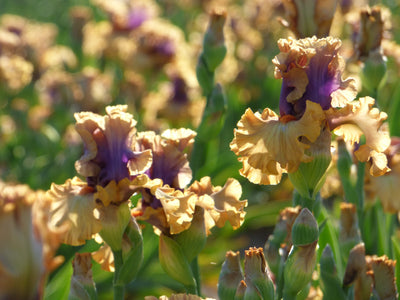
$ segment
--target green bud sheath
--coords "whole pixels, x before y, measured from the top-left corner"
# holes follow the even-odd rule
[[[316,251],[317,241],[305,246],[294,246],[289,254],[288,258],[285,263],[284,272],[284,278],[283,299],[295,299],[297,294],[311,281],[313,272],[316,264]]]
[[[203,91],[203,95],[207,97],[210,95],[214,84],[214,73],[209,70],[207,66],[207,64],[204,58],[203,54],[201,54],[198,60],[198,62],[196,68],[196,73],[197,79]]]
[[[204,213],[203,208],[197,207],[196,208],[191,225],[188,229],[178,234],[172,236],[171,238],[177,242],[180,246],[188,262],[190,262],[197,257],[204,247],[206,243],[207,239],[204,217]]]
[[[134,280],[137,274],[142,262],[143,258],[143,239],[141,231],[135,219],[131,219],[126,229],[125,234],[129,241],[131,246],[130,250],[126,253],[124,251],[124,259],[123,264],[118,275],[117,283],[124,285],[129,283]]]
[[[186,258],[183,251],[178,243],[171,238],[161,233],[159,241],[159,257],[160,263],[165,272],[172,278],[176,280],[184,285],[189,289],[188,292],[196,292],[196,285],[189,263]]]
[[[324,296],[324,300],[345,300],[346,296],[343,290],[341,281],[338,276],[336,266],[333,255],[332,250],[328,243],[324,249],[321,256],[320,261],[320,283]]]
[[[371,52],[364,62],[362,67],[361,78],[363,87],[369,92],[374,92],[379,86],[386,73],[387,69],[387,60],[385,56],[380,52],[380,47],[376,51]]]
[[[314,198],[315,196],[321,188],[325,180],[326,175],[326,171],[330,165],[331,159],[330,147],[331,141],[331,132],[326,128],[322,130],[320,135],[316,141],[310,145],[310,148],[305,152],[309,155],[313,157],[313,161],[306,163],[301,163],[298,169],[294,172],[288,174],[290,180],[297,191],[304,197]]]
[[[293,246],[285,263],[284,270],[284,276],[283,299],[295,299],[296,295],[303,289],[304,289],[311,280],[313,271],[314,271],[316,263],[316,248],[319,234],[317,222],[312,214],[307,208],[303,208],[292,226],[292,236]]]
[[[129,208],[128,203],[123,203],[120,205],[115,205],[111,204],[104,210],[104,214],[101,221],[102,223],[102,230],[100,231],[100,235],[105,242],[111,247],[112,251],[118,251],[122,249],[122,240],[123,234],[131,218],[131,216]]]

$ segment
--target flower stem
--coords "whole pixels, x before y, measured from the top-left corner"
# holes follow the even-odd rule
[[[113,251],[114,259],[114,265],[115,269],[114,276],[113,284],[114,296],[114,300],[120,300],[124,299],[124,285],[120,283],[118,283],[118,279],[119,273],[123,264],[122,249],[121,250]]]
[[[199,297],[201,294],[201,288],[200,275],[198,261],[198,257],[196,257],[192,260],[191,264],[191,268],[193,273],[194,280],[195,278],[196,288],[196,293]]]
[[[366,164],[362,162],[359,162],[357,168],[357,174],[356,189],[357,197],[356,201],[357,201],[356,205],[357,209],[357,215],[360,229],[363,230],[364,226],[363,227],[364,209],[364,188],[365,172]],[[362,236],[364,236],[363,232],[362,231]]]

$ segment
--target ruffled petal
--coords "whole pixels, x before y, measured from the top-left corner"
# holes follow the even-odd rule
[[[105,187],[97,186],[97,192],[93,194],[95,200],[100,202],[106,207],[111,204],[119,205],[123,202],[129,199],[132,194],[131,183],[129,179],[125,178],[117,183],[114,180],[108,183]]]
[[[243,163],[243,167],[239,171],[241,175],[245,177],[251,182],[257,184],[271,185],[275,185],[279,183],[281,179],[282,175],[282,173],[286,173],[286,170],[283,169],[279,166],[277,166],[278,175],[275,175],[263,173],[263,171],[259,169],[253,167],[249,165],[248,160],[248,159],[244,157],[241,157],[237,159]]]
[[[189,228],[191,224],[193,218],[193,214],[195,209],[195,205],[197,197],[191,193],[184,193],[178,190],[165,186],[156,190],[155,196],[160,200],[170,227],[170,233],[175,234],[179,233]]]
[[[311,146],[299,140],[300,137],[305,137],[311,143],[317,139],[320,133],[320,128],[321,124],[324,119],[324,113],[319,105],[307,100],[307,109],[301,119],[285,123],[280,122],[277,115],[270,109],[265,109],[262,114],[252,112],[249,108],[238,123],[238,127],[235,131],[235,136],[230,145],[231,148],[243,163],[242,175],[248,174],[254,181],[269,184],[278,180],[283,172],[292,172],[296,170],[301,162],[309,162],[313,158],[307,155],[303,152]],[[265,175],[262,177],[250,168],[258,169]],[[272,182],[268,182],[269,175],[272,175]]]
[[[50,226],[59,227],[69,226],[69,229],[63,237],[63,243],[74,245],[80,245],[85,244],[86,240],[91,239],[93,235],[101,230],[101,224],[99,219],[95,215],[95,210],[96,206],[93,195],[93,189],[75,176],[72,180],[70,179],[65,182],[65,184],[61,185],[52,184],[51,189],[46,193],[52,200],[50,211]]]
[[[228,220],[234,230],[240,227],[244,220],[245,213],[244,209],[247,205],[247,200],[239,200],[242,194],[242,189],[240,183],[236,180],[232,178],[228,179],[223,188],[219,186],[215,187],[212,186],[210,177],[203,177],[200,182],[196,181],[188,188],[189,191],[194,193],[199,197],[195,205],[201,207],[205,210],[206,230],[207,234],[209,234],[211,228],[215,225],[222,228]]]
[[[100,264],[101,268],[102,269],[109,272],[114,272],[115,270],[114,261],[114,257],[111,249],[107,244],[103,244],[98,250],[92,253],[92,256],[93,260]]]
[[[398,195],[400,192],[400,164],[399,141],[398,137],[392,137],[392,144],[385,152],[385,161],[388,161],[391,170],[382,176],[372,176],[371,173],[366,177],[365,187],[366,191],[367,199],[369,202],[373,202],[377,197],[381,202],[382,206],[385,212],[390,213],[396,213],[400,211],[400,202],[397,197],[393,197],[393,195]]]
[[[168,142],[176,145],[180,151],[184,151],[187,147],[190,148],[193,146],[194,142],[194,138],[196,137],[197,133],[194,131],[190,129],[182,128],[178,128],[180,129],[168,129],[164,131],[160,136]]]
[[[370,170],[371,174],[378,176],[383,174],[390,170],[384,164],[384,158],[378,154],[385,151],[390,146],[390,138],[387,126],[382,122],[387,119],[387,114],[373,107],[375,102],[373,98],[369,97],[365,97],[346,105],[347,106],[339,110],[330,110],[326,112],[327,119],[330,127],[336,135],[342,136],[345,141],[349,141],[353,144],[359,142],[362,134],[366,139],[366,143],[359,148],[355,153],[356,157],[361,161],[367,161],[372,159],[372,166]]]

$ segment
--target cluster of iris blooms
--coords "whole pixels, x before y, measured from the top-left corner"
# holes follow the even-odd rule
[[[43,27],[22,18],[7,16],[2,19],[0,79],[6,90],[14,94],[33,81],[40,95],[37,107],[29,110],[29,127],[41,129],[57,105],[74,106],[75,136],[83,141],[84,153],[75,163],[76,174],[62,184],[53,183],[47,191],[33,191],[27,185],[0,183],[1,220],[4,224],[1,234],[5,239],[11,234],[16,238],[3,250],[1,291],[3,296],[26,299],[47,297],[45,289],[48,277],[64,260],[56,251],[63,244],[83,247],[74,257],[69,298],[97,299],[97,292],[92,273],[92,261],[113,274],[113,299],[123,299],[128,285],[135,281],[143,258],[143,237],[140,224],[150,224],[158,237],[159,261],[166,274],[181,284],[186,294],[171,295],[171,299],[200,299],[203,294],[198,259],[213,226],[222,227],[228,221],[235,230],[244,223],[247,200],[241,200],[242,188],[238,180],[229,177],[223,186],[213,186],[209,176],[200,177],[207,159],[207,145],[218,137],[229,111],[224,90],[235,73],[238,86],[247,87],[242,74],[252,75],[245,65],[254,62],[257,70],[267,66],[260,50],[272,35],[265,32],[268,9],[282,15],[281,22],[292,34],[277,41],[279,52],[273,59],[275,79],[282,79],[278,114],[268,107],[258,113],[248,108],[238,122],[229,147],[242,165],[240,174],[254,184],[275,185],[287,177],[293,187],[293,206],[283,210],[264,248],[252,247],[244,253],[244,272],[241,267],[239,252],[228,251],[220,274],[217,293],[220,299],[289,299],[299,298],[365,299],[396,298],[395,261],[400,252],[392,235],[396,232],[394,214],[399,204],[392,198],[396,194],[398,142],[392,135],[397,126],[383,122],[389,117],[377,107],[388,107],[388,102],[376,103],[386,83],[386,55],[396,56],[396,45],[387,38],[383,8],[353,7],[360,17],[350,24],[355,28],[353,48],[345,49],[341,39],[329,35],[334,14],[338,8],[337,1],[312,1],[313,11],[294,1],[273,1],[263,5],[256,1],[245,22],[239,22],[237,6],[212,9],[202,45],[197,47],[197,63],[192,56],[196,52],[187,45],[182,30],[159,17],[159,6],[151,2],[93,1],[108,17],[108,21],[95,22],[89,9],[80,6],[71,10],[74,37],[82,46],[81,53],[100,63],[98,69],[87,67],[75,75],[65,71],[78,63],[71,48],[53,45],[56,30],[49,24]],[[340,199],[340,223],[338,231],[323,201],[333,194]],[[381,241],[375,250],[368,230],[374,220],[371,211],[389,232],[383,232],[380,226],[376,235]],[[159,93],[149,92],[152,83],[144,79],[165,76],[169,79],[158,87]],[[25,112],[28,105],[24,99],[13,99],[9,105]],[[228,50],[231,42],[236,44],[239,63],[233,64]],[[113,100],[127,98],[128,105],[108,105],[104,116],[100,111]],[[165,129],[170,124],[191,124],[197,131],[187,128]],[[36,44],[32,37],[39,29],[45,42]],[[341,183],[330,195],[327,191],[335,178]],[[350,8],[343,2],[340,7],[342,16],[350,15]],[[143,110],[141,126],[128,110],[138,113]],[[369,199],[381,199],[371,210],[364,202]],[[121,74],[111,72],[107,61],[112,61]],[[223,30],[229,16],[231,30],[227,36]],[[15,249],[23,249],[23,259],[14,255]],[[3,118],[3,129],[14,120]],[[137,131],[139,125],[150,131]]]

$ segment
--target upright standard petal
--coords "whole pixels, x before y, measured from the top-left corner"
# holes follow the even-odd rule
[[[159,178],[166,184],[174,188],[183,189],[192,179],[192,172],[185,152],[186,148],[190,147],[193,142],[194,135],[193,132],[182,132],[168,130],[161,135],[163,136],[158,135],[151,131],[138,133],[135,149],[142,151],[151,151],[153,156],[151,168],[146,173],[151,179]]]
[[[291,38],[278,40],[278,45],[281,52],[274,58],[273,62],[276,66],[275,71],[275,77],[283,80],[282,84],[280,100],[280,111],[281,117],[288,114],[300,118],[305,111],[307,99],[320,104],[324,111],[332,107],[341,107],[355,98],[357,92],[355,80],[350,78],[345,80],[341,79],[344,69],[344,60],[339,54],[339,50],[341,46],[341,40],[331,37],[319,39],[315,37],[296,40]]]
[[[144,172],[151,167],[152,159],[151,151],[135,152],[132,150],[135,143],[136,123],[131,114],[126,112],[127,106],[120,105],[106,108],[107,116],[102,116],[89,112],[83,112],[75,114],[77,131],[81,136],[85,145],[85,153],[75,164],[78,173],[86,177],[90,186],[94,187],[99,184],[104,187],[112,180],[119,181],[125,178],[130,178]]]

